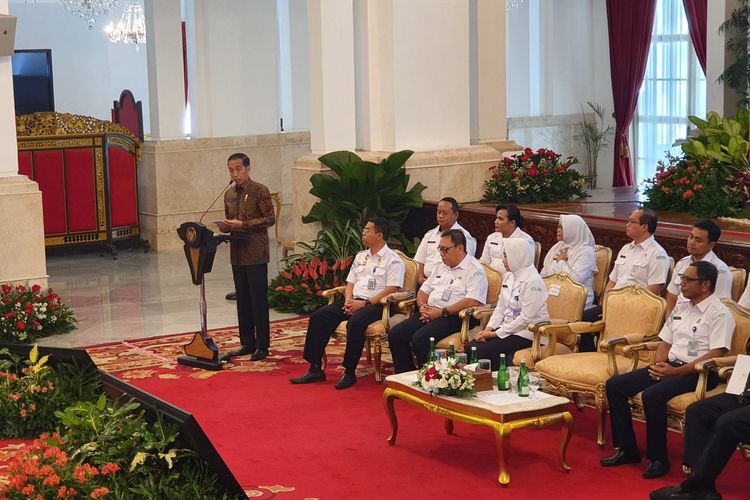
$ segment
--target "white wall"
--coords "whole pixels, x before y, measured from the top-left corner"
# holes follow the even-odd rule
[[[309,130],[310,122],[309,101],[310,97],[309,86],[309,52],[308,39],[309,33],[307,15],[307,0],[289,0],[290,20],[291,67],[292,71],[292,103],[294,120],[292,128],[287,130]]]
[[[143,101],[144,119],[144,129],[149,132],[147,67],[145,47],[138,51],[131,45],[109,43],[102,29],[111,20],[116,23],[120,18],[122,11],[122,1],[107,16],[99,18],[90,31],[86,22],[72,15],[58,3],[41,2],[35,3],[16,0],[10,3],[10,13],[18,17],[15,49],[51,49],[56,111],[92,116],[101,119],[111,120],[112,101],[118,99],[122,89],[130,89],[137,100]]]

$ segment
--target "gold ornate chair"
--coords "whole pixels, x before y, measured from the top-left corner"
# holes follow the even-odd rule
[[[461,326],[461,330],[439,341],[436,348],[448,349],[452,339],[456,352],[463,352],[464,345],[469,342],[469,326],[471,318],[480,311],[489,311],[489,313],[481,324],[483,328],[491,315],[492,310],[499,297],[502,284],[502,275],[497,271],[485,263],[482,263],[488,282],[487,292],[485,304],[487,305],[474,308],[468,308],[459,312],[459,317],[462,321]]]
[[[736,324],[730,349],[726,356],[702,361],[695,366],[699,376],[695,391],[677,396],[667,402],[667,411],[669,426],[681,432],[684,428],[684,419],[687,406],[701,399],[722,393],[726,390],[726,382],[736,360],[737,354],[744,354],[748,352],[750,336],[750,314],[742,309],[733,301],[726,299],[722,300],[734,317]],[[655,351],[660,342],[654,341],[627,346],[623,350],[625,355],[638,355],[645,351]],[[718,370],[723,381],[711,390],[707,390],[708,374],[710,370]],[[631,405],[635,414],[643,418],[643,405],[640,393],[632,398]]]
[[[730,266],[729,268],[732,276],[732,284],[731,297],[734,302],[738,302],[741,297],[745,287],[745,283],[747,275],[747,271],[742,268],[738,268]]]
[[[603,300],[603,319],[592,323],[581,322],[558,325],[548,325],[540,329],[540,334],[558,337],[591,334],[599,334],[598,352],[573,353],[569,355],[548,357],[537,362],[535,366],[537,372],[552,386],[553,390],[575,399],[581,395],[593,396],[598,416],[597,443],[604,446],[604,430],[607,407],[605,384],[610,377],[636,369],[649,363],[650,359],[642,359],[638,356],[628,357],[621,354],[623,345],[639,343],[655,338],[663,324],[667,301],[640,286],[632,285],[608,291]]]
[[[612,257],[612,250],[608,247],[600,245],[595,245],[595,257],[597,266],[597,270],[594,276],[593,284],[594,290],[594,304],[601,304],[602,295],[609,280],[610,269]]]
[[[536,241],[535,242],[535,247],[534,266],[537,270],[541,270],[540,266],[541,258],[541,253],[542,247],[540,242]]]
[[[405,266],[404,284],[401,291],[383,297],[380,302],[383,307],[383,313],[381,319],[370,324],[365,331],[365,346],[367,354],[367,362],[372,364],[372,352],[374,347],[375,361],[375,378],[378,383],[382,382],[382,349],[385,344],[387,348],[387,336],[390,326],[390,305],[414,296],[416,292],[418,277],[418,263],[398,250],[396,252],[404,262]],[[344,293],[345,285],[328,290],[322,292],[322,296],[327,298],[329,305],[335,300],[336,296]],[[342,321],[336,329],[332,337],[341,340],[345,340],[347,333],[347,321]],[[327,360],[324,352],[323,363],[323,369],[325,367]]]
[[[282,203],[281,197],[279,192],[272,192],[271,195],[272,201],[274,205],[276,222],[274,226],[276,242],[282,249],[282,254],[284,259],[288,258],[289,253],[294,251],[297,242],[293,240],[281,240],[279,232]]]
[[[549,342],[545,347],[541,343],[542,337],[540,329],[547,325],[558,324],[564,324],[581,320],[587,296],[587,291],[585,287],[571,278],[567,273],[559,273],[543,278],[548,291],[547,308],[551,321],[540,323],[532,323],[528,328],[534,333],[533,344],[531,348],[516,351],[512,361],[514,365],[520,366],[522,359],[526,360],[528,369],[534,369],[535,363],[540,360],[556,354],[569,354],[578,350],[578,335],[564,336],[558,339],[556,335],[543,335],[548,338]]]

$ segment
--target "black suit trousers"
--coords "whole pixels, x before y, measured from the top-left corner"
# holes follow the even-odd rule
[[[268,267],[267,263],[244,266],[233,265],[232,270],[235,287],[240,339],[242,345],[248,347],[252,350],[259,349],[268,349],[270,345],[270,331],[268,297]]]
[[[460,331],[461,325],[461,319],[455,315],[444,318],[438,318],[427,323],[422,322],[419,318],[419,313],[417,313],[391,328],[388,335],[388,340],[396,374],[408,371],[415,370],[412,353],[416,356],[418,366],[422,367],[427,360],[430,346],[429,341],[430,337],[434,337],[436,343],[454,333]]]

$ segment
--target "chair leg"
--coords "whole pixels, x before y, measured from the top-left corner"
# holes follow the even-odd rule
[[[607,412],[607,408],[603,401],[601,397],[596,396],[596,407],[598,416],[597,431],[597,443],[601,448],[606,444],[605,437],[605,433]]]
[[[372,347],[371,342],[370,340],[366,340],[366,346],[365,344],[366,350],[366,359],[368,364],[372,364]]]
[[[382,365],[381,361],[382,357],[382,348],[380,342],[376,342],[375,349],[375,378],[376,382],[381,383],[383,379],[382,374]]]

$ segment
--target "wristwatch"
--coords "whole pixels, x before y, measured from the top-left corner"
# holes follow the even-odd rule
[[[449,317],[450,315],[449,311],[448,311],[447,307],[444,307],[442,310],[442,317],[445,318]]]
[[[365,306],[367,306],[371,305],[371,301],[368,299],[370,298],[366,299],[365,300]]]

